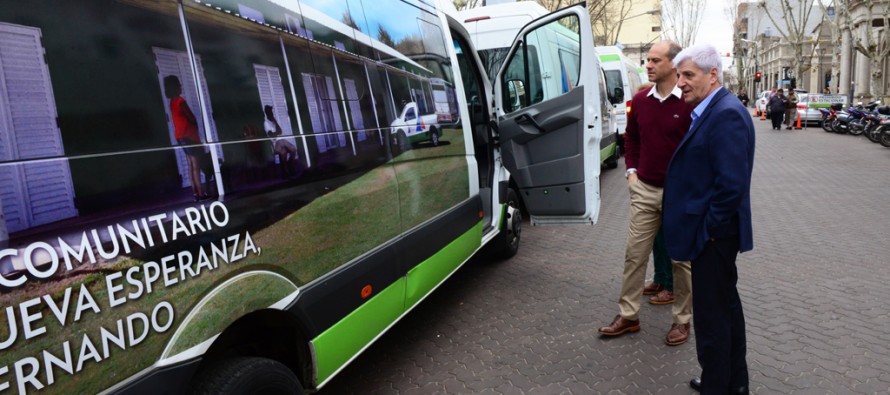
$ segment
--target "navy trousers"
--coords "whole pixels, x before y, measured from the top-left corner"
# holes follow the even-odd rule
[[[736,260],[739,250],[739,239],[737,235],[724,239],[709,241],[698,258],[692,261],[692,269],[694,328],[698,361],[702,368],[701,378],[702,388],[701,393],[706,395],[713,394],[726,395],[731,388],[748,386],[749,379],[746,361],[746,341],[744,315],[740,298],[736,286],[738,278],[736,264]]]

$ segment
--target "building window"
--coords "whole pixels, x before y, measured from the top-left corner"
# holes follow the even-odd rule
[[[662,27],[660,26],[652,26],[651,31],[654,32],[660,32],[662,29]]]

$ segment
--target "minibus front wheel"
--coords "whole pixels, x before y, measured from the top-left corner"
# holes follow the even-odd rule
[[[303,395],[302,385],[296,375],[285,365],[273,359],[257,357],[233,357],[224,359],[205,370],[195,383],[194,393],[199,394],[260,394]]]

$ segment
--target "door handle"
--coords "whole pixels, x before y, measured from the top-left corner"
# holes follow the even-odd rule
[[[516,118],[516,122],[520,124],[531,124],[537,131],[539,135],[545,133],[544,129],[531,115],[527,113],[523,113]]]

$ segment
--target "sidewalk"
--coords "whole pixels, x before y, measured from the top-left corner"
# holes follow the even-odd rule
[[[508,262],[471,261],[322,390],[322,394],[360,393],[405,394],[453,393],[624,394],[693,394],[687,382],[700,373],[693,341],[677,347],[667,347],[662,340],[671,324],[670,306],[642,306],[642,331],[612,339],[601,339],[595,330],[616,316],[629,212],[623,161],[619,168],[602,173],[603,206],[597,226],[525,227],[519,254]],[[818,128],[772,131],[768,121],[757,120],[757,150],[752,192],[755,250],[738,258],[739,282],[747,322],[748,356],[752,394],[870,394],[890,392],[890,243],[885,239],[890,232],[890,150],[860,138],[827,133]]]

